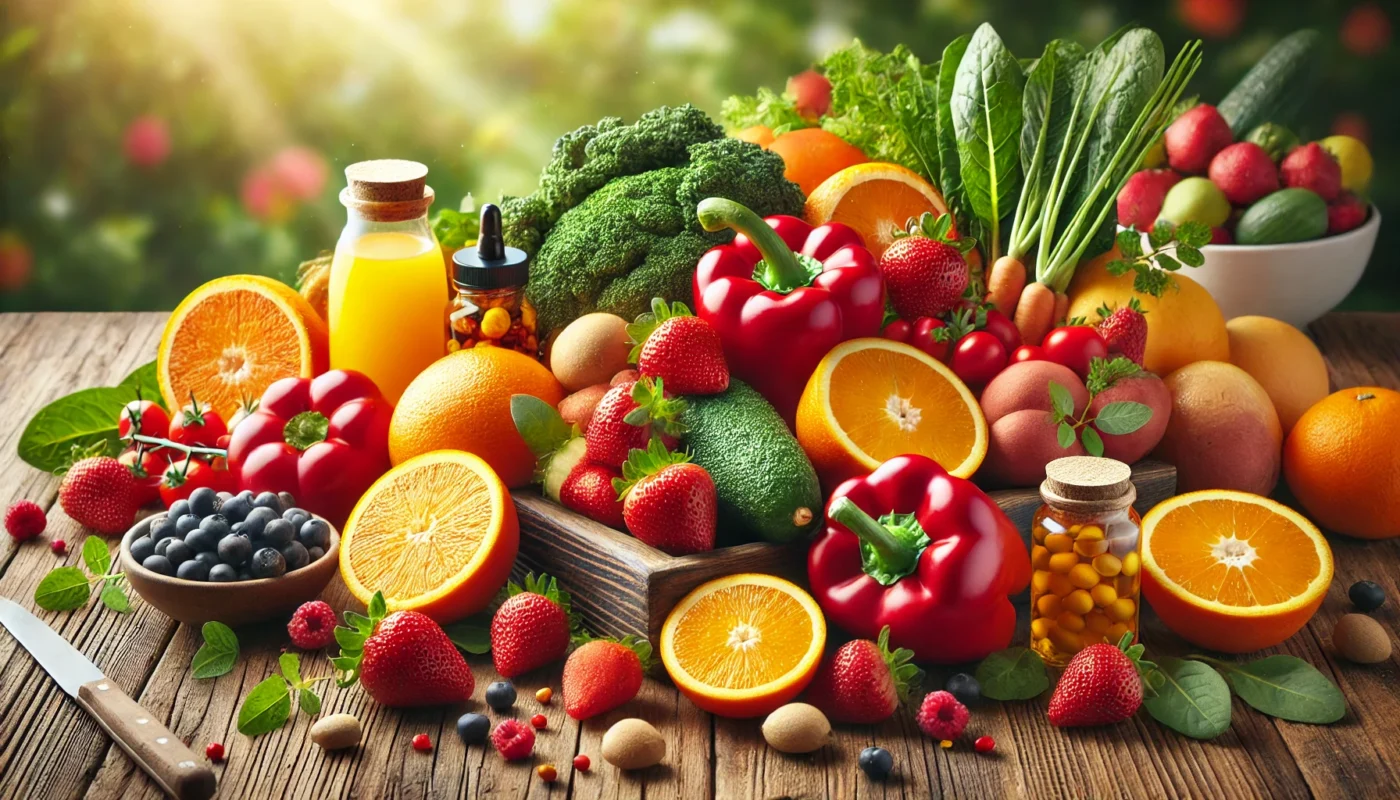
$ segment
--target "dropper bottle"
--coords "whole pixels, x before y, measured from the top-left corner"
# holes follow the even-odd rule
[[[448,353],[472,347],[506,347],[539,358],[536,311],[524,294],[529,275],[529,257],[523,250],[506,246],[503,238],[501,212],[495,204],[486,204],[481,208],[479,233],[475,248],[463,248],[454,254],[453,295],[447,310],[449,336],[446,347]]]

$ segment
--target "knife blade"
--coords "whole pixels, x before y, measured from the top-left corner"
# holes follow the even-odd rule
[[[90,660],[58,633],[23,607],[5,598],[0,598],[0,623],[57,683],[64,692],[74,699],[113,739],[144,770],[169,794],[182,800],[207,800],[215,791],[216,779],[210,767],[204,763],[150,713],[129,697]]]

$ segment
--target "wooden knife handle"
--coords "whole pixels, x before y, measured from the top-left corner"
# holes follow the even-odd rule
[[[77,701],[100,725],[123,750],[169,794],[181,800],[205,800],[214,794],[217,780],[211,768],[158,720],[125,693],[111,680],[103,678],[79,686]]]

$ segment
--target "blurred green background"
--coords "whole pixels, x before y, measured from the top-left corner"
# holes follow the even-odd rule
[[[336,198],[345,164],[369,158],[405,157],[427,163],[439,203],[454,206],[469,191],[480,201],[529,191],[556,135],[608,114],[631,118],[656,105],[692,102],[716,114],[724,96],[783,81],[855,35],[884,50],[901,41],[932,62],[949,40],[987,20],[1020,56],[1034,56],[1048,39],[1066,35],[1090,44],[1130,20],[1158,30],[1171,52],[1192,35],[1206,39],[1206,62],[1189,90],[1214,103],[1278,37],[1302,26],[1319,28],[1330,49],[1326,74],[1298,132],[1306,139],[1344,131],[1368,142],[1377,162],[1372,198],[1384,213],[1400,210],[1400,106],[1394,100],[1400,63],[1391,29],[1397,6],[1364,0],[1165,0],[1153,4],[1083,0],[784,1],[714,0],[701,4],[631,0],[6,0],[0,32],[0,129],[4,199],[0,214],[0,309],[169,309],[193,287],[216,275],[253,271],[292,281],[298,262],[332,246],[345,217]],[[1400,310],[1400,231],[1389,221],[1362,284],[1345,306]]]

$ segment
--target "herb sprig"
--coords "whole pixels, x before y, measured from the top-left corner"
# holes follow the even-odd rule
[[[300,658],[294,653],[283,653],[278,660],[279,670],[255,686],[248,694],[239,710],[237,727],[240,733],[250,736],[265,734],[282,727],[290,717],[294,700],[301,711],[312,716],[320,712],[322,698],[313,691],[314,684],[329,680],[329,676],[307,679],[303,679],[300,673]]]
[[[1117,401],[1106,404],[1095,415],[1090,412],[1095,397],[1113,386],[1117,381],[1142,374],[1142,369],[1128,358],[1120,356],[1112,359],[1095,358],[1091,360],[1090,369],[1085,383],[1089,393],[1089,399],[1083,411],[1076,415],[1074,400],[1067,387],[1055,381],[1049,381],[1049,393],[1052,409],[1052,423],[1057,425],[1057,441],[1062,448],[1070,448],[1077,439],[1091,456],[1100,457],[1104,452],[1104,442],[1099,434],[1118,435],[1131,434],[1146,425],[1152,418],[1152,409],[1145,404],[1134,401]]]
[[[99,600],[108,608],[119,613],[128,613],[132,608],[122,584],[126,576],[121,572],[106,574],[111,566],[111,552],[105,541],[96,536],[90,536],[85,540],[82,550],[82,559],[90,576],[77,566],[64,566],[53,569],[43,578],[35,589],[34,600],[39,607],[51,611],[69,611],[83,607],[89,602],[93,585],[100,585]]]
[[[1204,264],[1204,256],[1199,249],[1211,243],[1212,229],[1203,223],[1190,221],[1177,225],[1164,221],[1158,221],[1147,235],[1150,250],[1144,251],[1140,232],[1131,227],[1117,234],[1117,243],[1123,257],[1109,262],[1106,268],[1111,275],[1118,276],[1134,271],[1134,291],[1160,298],[1168,289],[1177,289],[1177,283],[1172,275],[1184,266],[1198,267]]]

